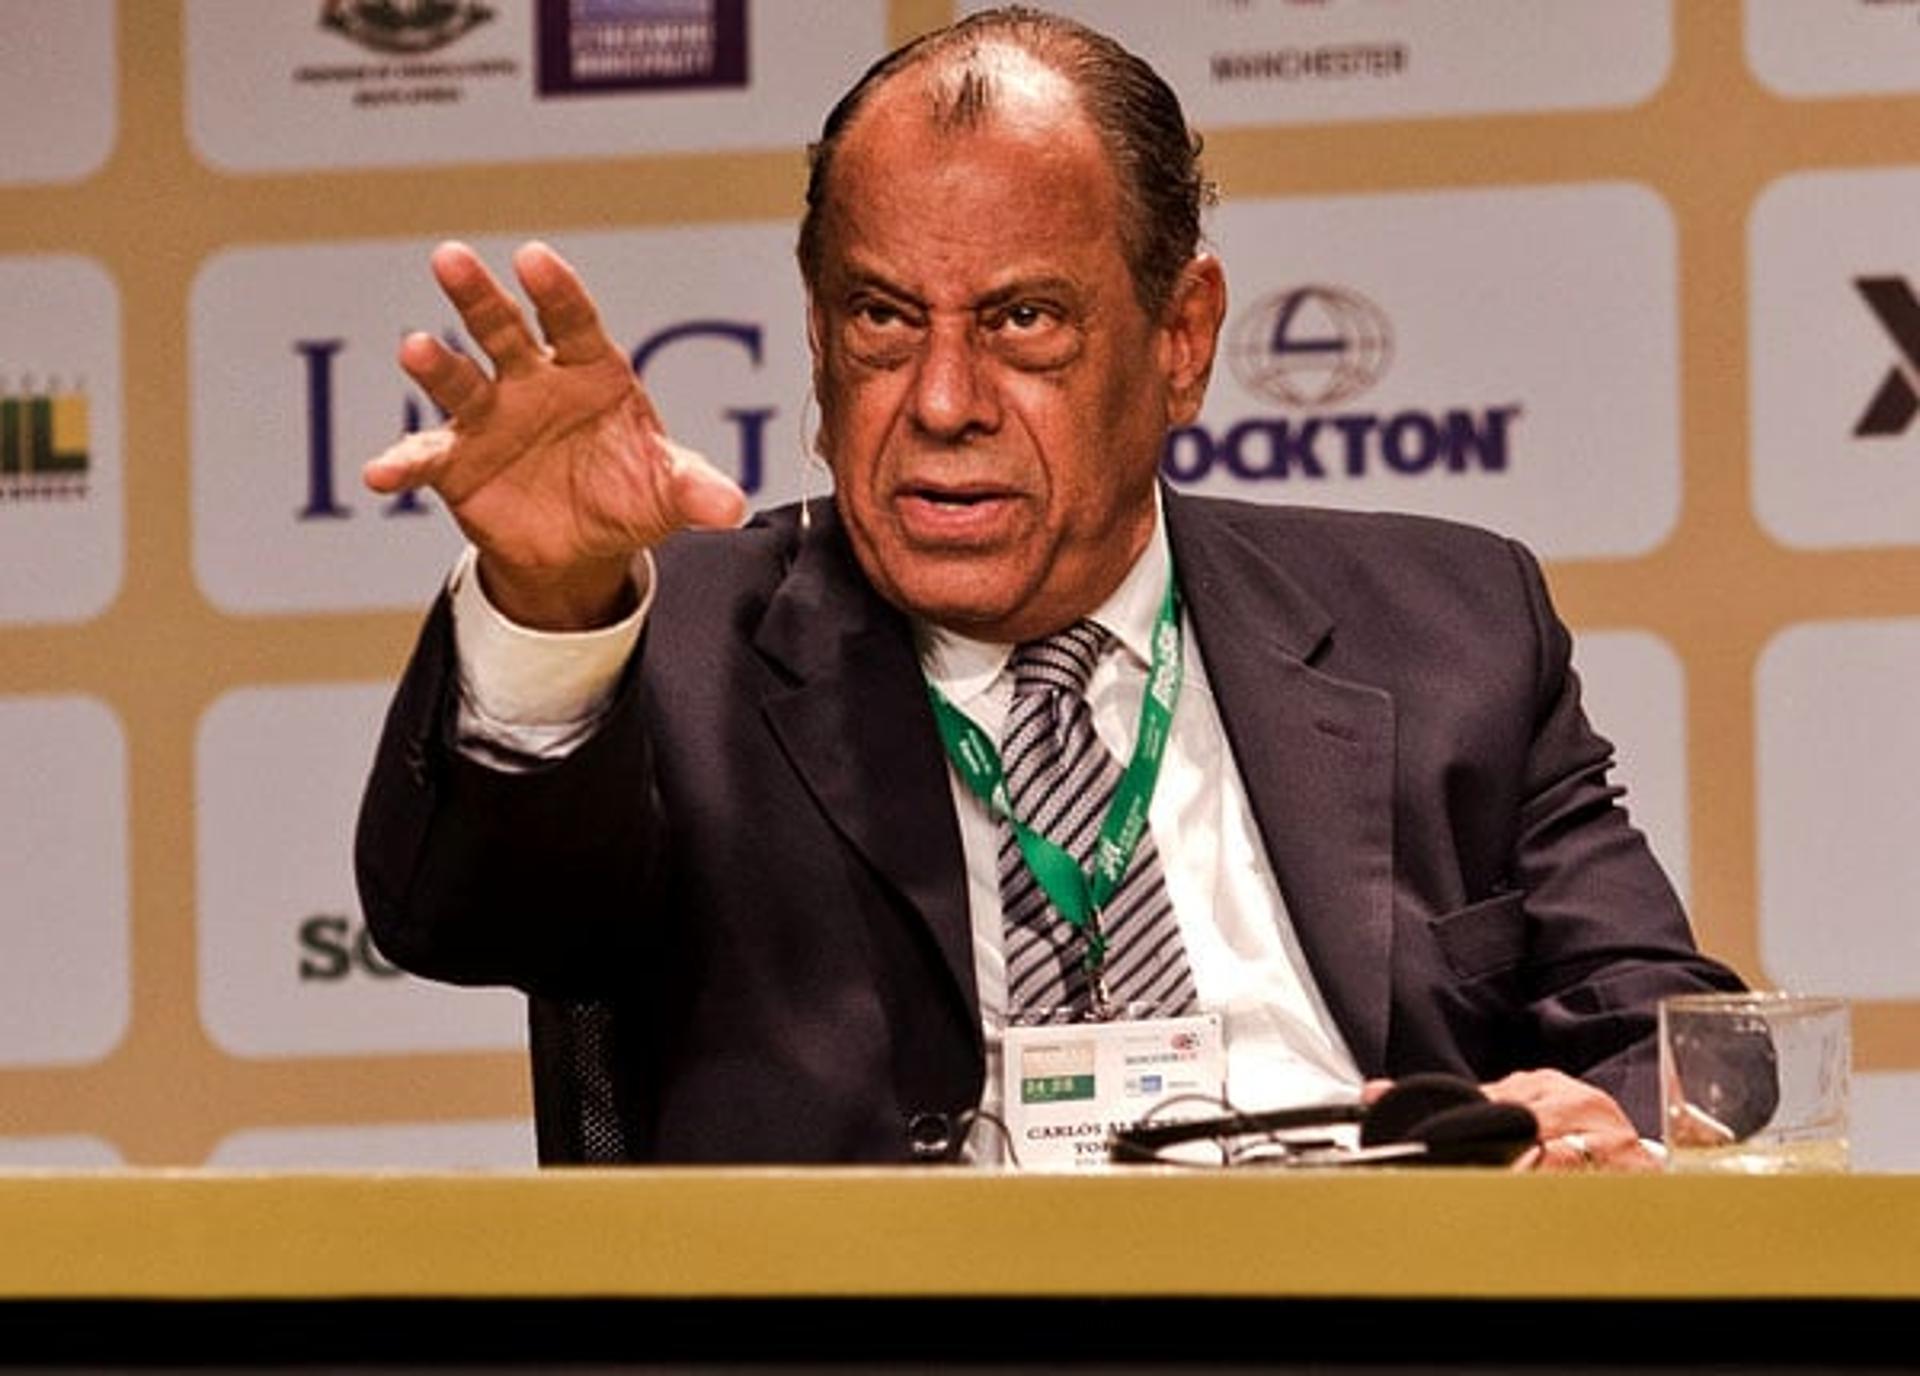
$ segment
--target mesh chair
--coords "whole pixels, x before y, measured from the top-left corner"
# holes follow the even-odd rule
[[[529,996],[529,1033],[538,1160],[542,1166],[620,1164],[634,1162],[639,1138],[622,1078],[618,1073],[619,1025],[617,1005],[602,1001],[575,1001]]]

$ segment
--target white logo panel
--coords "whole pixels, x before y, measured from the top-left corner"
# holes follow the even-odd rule
[[[87,619],[104,611],[118,593],[122,573],[121,358],[119,297],[105,269],[91,259],[63,255],[0,258],[0,460],[0,549],[5,550],[9,573],[0,583],[0,623],[67,622]]]
[[[418,1170],[531,1167],[537,1164],[532,1125],[529,1120],[508,1120],[410,1124],[334,1125],[248,1129],[224,1137],[208,1160],[209,1166],[230,1169],[358,1170],[380,1168],[405,1168]]]
[[[1686,677],[1677,655],[1663,638],[1642,630],[1580,633],[1575,642],[1574,663],[1582,682],[1582,699],[1591,724],[1616,747],[1616,765],[1611,781],[1628,789],[1623,801],[1634,824],[1643,832],[1684,903],[1690,892],[1690,856],[1686,754]]]
[[[1749,226],[1752,490],[1757,519],[1772,536],[1790,546],[1813,548],[1920,543],[1920,295],[1920,244],[1913,227],[1920,219],[1920,170],[1805,172],[1777,179],[1758,198]]]
[[[202,718],[197,745],[198,956],[201,1016],[213,1041],[237,1057],[273,1057],[518,1048],[524,1044],[525,1001],[512,991],[463,989],[415,979],[389,965],[372,945],[361,918],[353,876],[352,849],[358,802],[391,691],[385,684],[240,689],[221,696]]]
[[[1920,999],[1920,922],[1915,921],[1915,895],[1920,893],[1920,794],[1920,712],[1915,711],[1913,685],[1920,680],[1920,618],[1803,623],[1784,630],[1766,646],[1756,672],[1756,756],[1759,944],[1766,975],[1784,987],[1868,999]]]
[[[1405,510],[1481,523],[1523,538],[1549,558],[1642,555],[1666,539],[1678,515],[1679,473],[1675,236],[1666,202],[1638,185],[1609,183],[1532,189],[1237,202],[1221,208],[1213,232],[1231,284],[1229,314],[1202,424],[1173,436],[1164,469],[1176,484],[1264,501]]]
[[[430,494],[411,500],[374,497],[358,481],[361,464],[409,429],[437,424],[438,416],[393,360],[403,334],[418,329],[464,339],[428,271],[428,241],[232,250],[212,258],[196,279],[191,305],[194,561],[201,588],[223,611],[261,613],[417,606],[432,595],[458,548],[458,531]],[[555,241],[594,291],[610,333],[637,361],[672,432],[743,482],[755,507],[800,495],[803,473],[802,421],[810,386],[803,307],[789,224],[578,234]],[[487,238],[474,245],[504,279],[517,238]]]
[[[619,23],[620,5],[602,4],[596,21],[587,6],[517,3],[384,6],[391,16],[430,27],[438,10],[453,22],[391,36],[395,44],[436,45],[415,53],[383,49],[377,27],[347,14],[329,28],[318,2],[263,5],[257,0],[188,0],[185,14],[187,127],[199,157],[223,171],[246,172],[799,147],[812,138],[832,101],[886,46],[885,0],[750,0],[741,19],[714,19],[743,50],[737,79],[680,80],[630,67],[626,79],[608,76],[608,63],[648,25],[685,26],[657,4],[623,7],[654,12]],[[592,23],[604,32],[573,35],[597,46],[569,76],[548,72],[546,52],[562,28]],[[336,5],[332,11],[369,10],[366,5]]]
[[[5,92],[6,116],[0,119],[0,183],[70,182],[89,176],[104,164],[114,144],[117,118],[116,10],[113,0],[66,0],[54,5],[41,0],[0,0],[0,92]]]
[[[1180,96],[1192,124],[1213,127],[1634,105],[1652,95],[1664,81],[1672,61],[1671,0],[1473,0],[1473,4],[1407,4],[1397,0],[1211,0],[1174,4],[1161,0],[1056,0],[1046,7],[1100,28],[1152,63]],[[991,0],[967,0],[962,11],[981,11]]]
[[[97,1169],[119,1166],[123,1160],[116,1148],[109,1142],[99,1137],[75,1134],[28,1137],[0,1137],[0,1169]]]
[[[1813,97],[1920,91],[1920,0],[1833,0],[1824,4],[1810,4],[1805,0],[1745,0],[1745,47],[1749,65],[1760,82],[1785,97]]]
[[[1864,1072],[1856,1069],[1852,1078],[1849,1111],[1849,1137],[1851,1168],[1854,1172],[1920,1172],[1920,1072]]]
[[[103,702],[83,697],[0,698],[0,927],[7,947],[0,970],[0,1067],[85,1063],[102,1059],[119,1043],[128,1023],[130,1004],[130,941],[126,745],[119,720]]]

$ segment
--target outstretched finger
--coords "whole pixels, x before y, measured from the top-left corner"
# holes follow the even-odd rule
[[[438,284],[459,313],[469,335],[503,375],[526,371],[546,356],[528,325],[523,311],[471,249],[462,243],[451,242],[440,245],[431,256],[431,265]]]
[[[491,397],[493,383],[472,360],[454,351],[432,335],[414,332],[403,340],[398,357],[401,367],[441,411],[457,421],[470,422],[485,408]]]
[[[668,460],[672,504],[678,524],[696,528],[728,528],[740,525],[747,515],[745,494],[737,483],[714,467],[698,453],[670,441],[662,440]]]
[[[365,464],[362,471],[363,482],[373,491],[385,494],[427,486],[435,482],[444,470],[453,446],[453,436],[444,427],[408,434]]]
[[[578,365],[621,353],[605,330],[591,296],[573,268],[549,246],[537,241],[523,245],[514,255],[513,262],[517,277],[536,310],[542,333],[556,362],[566,365]]]

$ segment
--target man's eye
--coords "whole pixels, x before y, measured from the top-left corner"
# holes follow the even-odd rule
[[[868,301],[857,305],[854,312],[855,318],[860,325],[870,328],[889,328],[901,324],[905,318],[902,312],[890,303],[878,301]]]
[[[915,348],[921,323],[900,306],[884,299],[861,298],[849,302],[842,327],[843,336],[851,356],[867,366],[890,369],[906,362]]]
[[[993,311],[983,323],[990,345],[998,356],[1012,366],[1024,370],[1045,370],[1060,367],[1071,361],[1078,351],[1078,333],[1063,313],[1043,302],[1022,301],[1010,303]]]

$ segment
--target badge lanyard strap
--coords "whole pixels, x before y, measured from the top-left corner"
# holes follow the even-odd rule
[[[1152,659],[1132,756],[1116,788],[1094,849],[1090,873],[1064,849],[1013,814],[1000,757],[989,737],[929,680],[926,685],[946,752],[968,787],[997,816],[1009,822],[1029,870],[1062,917],[1087,943],[1086,969],[1096,984],[1107,946],[1097,916],[1119,888],[1147,826],[1148,810],[1167,743],[1183,676],[1179,593],[1171,575],[1152,637]]]

